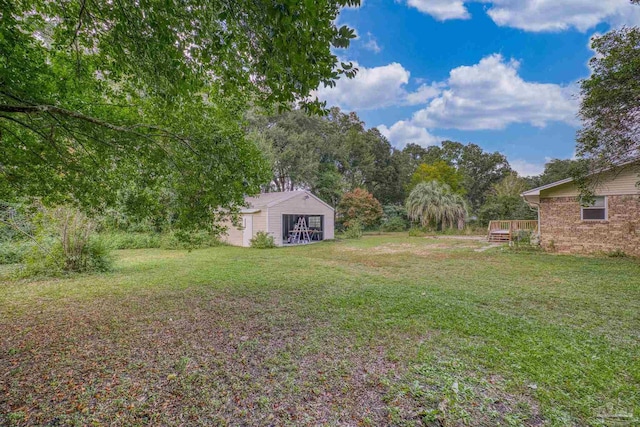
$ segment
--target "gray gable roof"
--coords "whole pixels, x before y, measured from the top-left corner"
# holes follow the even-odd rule
[[[249,207],[255,209],[263,209],[274,206],[299,195],[306,194],[315,199],[324,205],[333,210],[332,207],[308,191],[302,190],[298,190],[295,191],[263,193],[254,197],[246,197],[245,200]]]

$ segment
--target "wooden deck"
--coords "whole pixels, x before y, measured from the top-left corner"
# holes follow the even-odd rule
[[[489,242],[508,242],[512,241],[513,237],[516,236],[519,231],[530,231],[534,233],[538,231],[538,224],[537,220],[500,220],[496,221],[490,221],[488,228],[488,235],[487,237]]]

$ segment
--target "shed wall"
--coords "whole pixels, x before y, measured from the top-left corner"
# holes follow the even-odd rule
[[[268,229],[270,234],[273,235],[276,245],[280,246],[283,244],[282,237],[282,214],[299,214],[324,215],[324,240],[334,239],[334,211],[328,206],[314,198],[303,193],[300,194],[269,208],[268,209]]]
[[[227,221],[222,224],[227,227],[227,231],[222,240],[234,246],[243,246],[243,234],[244,230],[240,227],[234,226],[231,221]],[[253,216],[252,238],[259,231],[266,231],[267,221],[267,211],[261,211],[253,214],[245,214],[241,215],[241,225],[242,223],[242,219],[246,216]]]

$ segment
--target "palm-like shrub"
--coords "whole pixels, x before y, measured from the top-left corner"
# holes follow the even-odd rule
[[[432,181],[418,184],[411,192],[406,202],[406,206],[408,215],[412,220],[417,221],[423,226],[434,226],[444,228],[452,228],[456,227],[462,229],[467,212],[466,203],[462,196],[451,191],[451,189],[448,185],[439,183],[436,181]]]

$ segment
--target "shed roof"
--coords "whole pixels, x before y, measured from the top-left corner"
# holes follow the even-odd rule
[[[310,192],[305,190],[298,190],[295,191],[263,193],[254,197],[246,197],[245,200],[250,207],[254,209],[262,209],[272,207],[285,201],[302,194],[309,195],[333,211],[333,208],[329,205]]]

